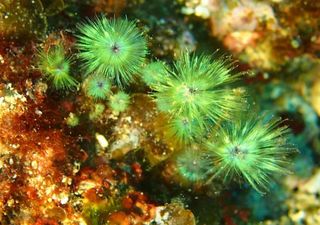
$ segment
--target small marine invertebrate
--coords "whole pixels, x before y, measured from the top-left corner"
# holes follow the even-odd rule
[[[236,177],[242,177],[255,189],[260,192],[267,189],[267,186],[273,175],[278,174],[284,174],[288,173],[287,167],[289,163],[286,157],[290,153],[292,149],[286,142],[286,136],[290,130],[285,126],[280,126],[282,120],[278,119],[271,119],[267,120],[263,118],[257,118],[252,115],[237,122],[227,122],[216,130],[217,136],[214,135],[212,140],[208,141],[207,146],[209,151],[212,155],[213,165],[215,165],[215,170],[212,177],[221,176],[224,181],[230,180]]]
[[[71,112],[70,114],[69,112],[69,116],[66,118],[66,122],[69,127],[74,127],[78,126],[80,121],[78,120],[80,120],[78,116],[75,114]]]
[[[112,111],[117,113],[122,112],[126,110],[130,102],[130,96],[124,92],[123,91],[119,91],[119,92],[111,96],[110,95],[109,101],[109,105],[112,110]]]
[[[199,182],[204,181],[208,178],[210,170],[212,167],[212,161],[209,155],[204,151],[199,150],[201,149],[192,149],[192,147],[188,148],[181,152],[177,154],[176,159],[176,164],[178,172],[182,177],[184,179],[189,182]]]
[[[134,22],[123,19],[114,19],[108,20],[106,17],[102,16],[95,20],[80,25],[77,45],[80,50],[79,56],[84,62],[83,67],[87,74],[96,73],[102,74],[113,80],[121,87],[134,81],[134,75],[137,74],[145,58],[147,51],[147,46],[146,41]]]
[[[214,58],[204,55],[199,56],[191,55],[187,52],[183,52],[181,57],[174,65],[174,69],[168,76],[164,77],[151,87],[155,90],[154,96],[159,110],[168,114],[172,119],[171,127],[177,126],[177,139],[182,137],[182,141],[189,139],[193,135],[187,132],[191,124],[197,123],[197,126],[203,129],[211,122],[217,123],[220,119],[230,119],[233,112],[237,111],[241,108],[242,104],[241,100],[243,96],[237,95],[235,91],[227,86],[237,80],[240,74],[231,75],[232,66],[229,61],[219,58]],[[180,123],[185,120],[187,123]],[[180,131],[180,127],[184,127]],[[186,118],[181,120],[182,117]]]
[[[42,50],[39,53],[38,65],[38,69],[52,82],[55,89],[66,89],[64,90],[72,89],[76,87],[78,83],[70,74],[70,69],[71,59],[65,56],[64,50],[63,46],[60,44],[50,48],[48,51]]]
[[[166,64],[160,61],[154,61],[156,62],[152,62],[142,69],[141,75],[142,79],[145,83],[146,84],[151,87],[155,85],[167,76],[168,76],[168,69]]]
[[[181,115],[179,116],[175,116],[168,120],[168,125],[166,125],[166,137],[170,139],[171,142],[180,145],[185,143],[189,144],[193,142],[198,138],[204,136],[206,129],[205,125],[199,122],[199,119],[202,121],[200,118],[195,119],[189,118],[188,117],[188,116]]]
[[[231,111],[238,110],[241,106],[238,96],[235,95],[232,89],[226,87],[226,85],[232,83],[237,79],[238,75],[231,76],[231,72],[232,68],[229,62],[220,58],[214,59],[209,56],[197,56],[184,52],[181,57],[174,65],[174,70],[167,79],[163,79],[160,83],[152,88],[157,92],[154,94],[159,109],[170,114],[177,115],[185,114],[190,118],[197,118],[201,116],[207,115],[211,120],[216,121],[230,117]]]
[[[92,75],[87,78],[88,79],[87,83],[85,87],[86,94],[91,97],[95,99],[106,99],[108,94],[111,90],[111,84],[108,78],[104,76],[99,74],[100,75]]]
[[[105,110],[105,106],[103,104],[99,103],[95,104],[93,108],[91,110],[89,114],[89,119],[91,120],[95,120],[99,119],[99,117],[103,115],[103,113]]]

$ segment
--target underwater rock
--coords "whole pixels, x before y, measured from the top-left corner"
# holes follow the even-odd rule
[[[127,4],[127,0],[97,0],[94,5],[94,11],[97,13],[104,13],[109,14],[109,13],[117,15],[119,15],[124,8],[125,8]]]
[[[311,103],[313,106],[318,115],[320,116],[320,79],[318,78],[317,77],[312,85],[311,90]]]
[[[318,169],[311,178],[302,180],[296,180],[296,182],[294,177],[288,178],[286,182],[288,186],[292,189],[292,197],[287,199],[286,203],[289,209],[288,216],[295,224],[304,224],[311,225],[320,223],[320,201],[319,197],[320,189],[320,172]]]
[[[0,6],[0,225],[27,225],[185,225],[304,224],[319,224],[319,177],[316,147],[319,143],[319,68],[320,36],[318,31],[320,3],[310,0],[241,0],[147,0],[52,0],[2,0]],[[70,90],[56,90],[45,73],[47,64],[40,70],[38,54],[47,52],[60,45],[60,53],[53,57],[58,62],[49,72],[55,72],[57,76],[63,72],[65,57],[71,59],[68,68],[76,81]],[[139,55],[136,48],[128,48],[126,54],[117,58],[126,44],[106,42],[111,35],[124,42],[132,31],[147,38],[143,55],[137,68],[122,67],[122,60],[129,63]],[[270,188],[269,193],[264,195],[249,188],[254,182],[267,187],[270,178],[279,172],[288,170],[281,165],[288,165],[294,162],[292,175]],[[119,69],[110,71],[108,63],[101,72],[94,64],[105,64],[110,58],[94,61],[106,48],[113,51],[112,55],[119,63]],[[213,55],[219,45],[221,54],[233,55],[240,60],[240,65],[227,56],[212,60],[212,67],[197,55]],[[296,158],[272,153],[293,148],[281,145],[287,139],[302,150]],[[274,116],[285,118],[269,125],[261,124],[256,131],[255,125]],[[195,135],[190,142],[178,142],[175,135],[181,131],[187,137]],[[159,108],[159,96],[154,84],[160,84],[165,101]],[[254,68],[256,77],[242,76],[248,67]],[[208,82],[208,66],[212,73],[221,75]],[[231,84],[229,74],[235,75],[240,79]],[[187,59],[184,63],[174,63],[181,55]],[[93,16],[97,13],[107,14],[103,20]],[[125,28],[128,22],[136,25],[134,30]],[[128,74],[128,85],[121,85],[121,81]],[[43,54],[43,62],[52,59],[48,54]],[[208,83],[217,83],[218,87],[206,88]],[[88,49],[81,51],[80,38]],[[112,33],[116,20],[119,31]],[[250,157],[250,151],[256,156],[249,165]],[[79,28],[85,28],[86,33],[79,34]],[[212,155],[208,155],[208,138]],[[232,106],[232,111],[219,110]],[[192,53],[195,57],[192,62],[188,58]],[[132,38],[133,46],[140,42]],[[290,137],[285,127],[292,129]],[[224,89],[231,90],[229,98]],[[80,61],[81,55],[89,60]],[[188,106],[188,102],[200,103]],[[242,97],[234,100],[232,95]],[[259,138],[267,140],[260,144]],[[182,116],[173,121],[176,115]],[[98,41],[100,50],[96,51]],[[187,70],[186,79],[182,79]],[[193,68],[199,69],[195,74]]]
[[[228,49],[241,59],[241,61],[260,71],[278,71],[287,62],[294,57],[303,54],[310,54],[316,58],[319,51],[319,36],[317,30],[318,23],[316,18],[319,17],[319,4],[310,0],[306,1],[299,0],[289,1],[265,1],[247,0],[241,1],[205,0],[184,0],[183,3],[182,12],[186,15],[193,15],[210,21],[212,35],[220,40],[224,45]]]
[[[23,39],[35,37],[41,37],[46,32],[47,24],[46,17],[44,13],[42,3],[38,0],[5,0],[0,2],[0,37],[6,39],[16,39],[23,38]]]
[[[180,204],[174,203],[169,204],[164,206],[160,206],[156,208],[156,215],[154,221],[156,225],[195,225],[196,223],[193,213],[189,210],[188,209],[184,209]]]

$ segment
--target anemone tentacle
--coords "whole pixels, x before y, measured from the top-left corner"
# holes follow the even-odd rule
[[[110,82],[108,78],[104,76],[99,74],[100,75],[92,75],[87,78],[87,82],[85,90],[87,95],[95,99],[106,99],[111,91],[111,86]]]
[[[130,103],[130,96],[126,93],[122,91],[119,91],[119,92],[111,96],[110,95],[109,101],[109,105],[112,110],[112,111],[117,113],[125,111],[128,107]]]
[[[178,118],[185,117],[187,121],[196,121],[203,130],[206,128],[208,123],[212,123],[217,124],[220,120],[231,119],[233,114],[243,108],[243,95],[239,95],[229,86],[237,80],[241,74],[240,73],[232,74],[233,66],[229,61],[221,58],[216,58],[205,55],[196,56],[187,52],[183,52],[180,59],[175,62],[173,69],[168,76],[164,76],[150,87],[156,92],[153,95],[157,104],[158,109],[163,112],[168,114],[171,118],[171,127],[182,124],[176,122]],[[187,135],[177,135],[177,138],[181,138],[188,141]],[[176,126],[176,131],[180,128]],[[194,136],[190,133],[190,137]]]
[[[104,16],[100,16],[93,20],[78,26],[79,31],[77,47],[80,49],[79,57],[83,62],[83,68],[87,74],[98,73],[105,75],[111,80],[113,80],[120,88],[134,81],[134,77],[139,71],[144,61],[147,51],[147,45],[144,37],[136,26],[135,22],[124,19],[108,19]]]
[[[289,172],[288,168],[289,162],[287,156],[291,153],[293,148],[287,144],[286,137],[290,130],[285,126],[280,126],[282,120],[278,119],[267,120],[254,116],[250,116],[242,120],[234,122],[227,122],[215,131],[218,135],[213,137],[207,144],[208,149],[212,156],[213,164],[216,168],[213,177],[222,176],[224,181],[230,180],[236,177],[242,177],[254,188],[259,191],[266,190],[270,181],[275,174],[285,174]]]
[[[71,58],[65,56],[63,45],[59,44],[59,45],[52,47],[48,51],[41,50],[38,55],[38,68],[46,77],[46,78],[52,82],[55,89],[64,90],[68,90],[73,89],[77,86],[78,82],[70,74],[70,70]]]

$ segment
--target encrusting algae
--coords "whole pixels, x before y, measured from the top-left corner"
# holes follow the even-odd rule
[[[320,152],[319,129],[319,86],[318,31],[317,22],[320,6],[312,1],[205,0],[121,1],[32,0],[20,1],[3,0],[0,4],[0,223],[6,225],[125,225],[142,224],[146,225],[285,224],[316,224],[320,219],[317,213],[319,189],[318,157]]]

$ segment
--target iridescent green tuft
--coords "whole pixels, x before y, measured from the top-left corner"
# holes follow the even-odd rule
[[[153,62],[144,67],[141,72],[142,79],[146,85],[152,87],[156,85],[164,79],[169,75],[168,68],[166,64],[160,61],[156,61],[154,62]]]
[[[282,120],[278,119],[267,120],[251,115],[240,121],[231,122],[227,122],[215,131],[212,139],[207,144],[210,153],[211,153],[215,167],[215,171],[212,178],[217,176],[222,177],[225,182],[234,178],[241,177],[245,179],[253,188],[260,192],[267,189],[270,181],[275,174],[285,174],[289,172],[287,168],[289,163],[288,156],[292,149],[287,143],[288,128],[284,126],[280,126]]]
[[[206,179],[208,179],[210,170],[212,166],[212,162],[209,156],[206,152],[202,151],[199,149],[192,149],[192,147],[190,147],[179,153],[176,156],[176,165],[178,172],[182,178],[188,182],[197,183],[205,183]]]
[[[163,77],[151,88],[155,91],[154,96],[159,110],[166,113],[171,117],[173,122],[178,118],[185,117],[187,121],[196,121],[201,128],[205,128],[208,123],[217,123],[224,119],[231,119],[233,114],[242,109],[244,104],[242,100],[243,96],[238,94],[229,86],[237,80],[240,74],[232,75],[232,64],[227,60],[217,57],[216,58],[204,55],[198,56],[189,54],[188,52],[183,52],[181,58],[174,64],[174,68],[168,76]],[[194,136],[190,133],[185,135],[187,138]],[[172,126],[176,126],[176,123],[172,123]],[[178,134],[176,138],[182,138]]]
[[[70,74],[70,69],[71,59],[65,56],[64,50],[63,46],[59,44],[59,45],[52,47],[48,51],[42,50],[39,52],[38,65],[38,69],[45,75],[47,79],[51,81],[55,89],[61,90],[66,90],[75,89],[78,83]]]
[[[92,75],[87,78],[87,82],[85,86],[85,88],[86,94],[94,99],[106,99],[108,95],[111,91],[111,86],[110,82],[108,78],[104,76],[99,74],[100,75]]]
[[[87,74],[97,73],[104,75],[121,87],[133,82],[135,75],[139,72],[147,54],[147,44],[145,38],[136,26],[136,23],[125,19],[108,19],[104,16],[100,16],[93,20],[79,25],[79,31],[77,47],[80,49],[79,57],[83,62],[83,68]]]
[[[118,113],[125,111],[128,107],[130,103],[130,96],[124,92],[123,91],[119,91],[119,92],[111,96],[110,97],[109,101],[109,105],[113,112]]]
[[[195,119],[191,119],[186,116],[182,115],[178,116],[176,116],[169,119],[165,129],[166,131],[165,135],[170,141],[178,146],[180,146],[186,144],[190,144],[196,141],[197,139],[204,138],[205,134],[207,130],[202,123],[198,120],[199,118]]]

